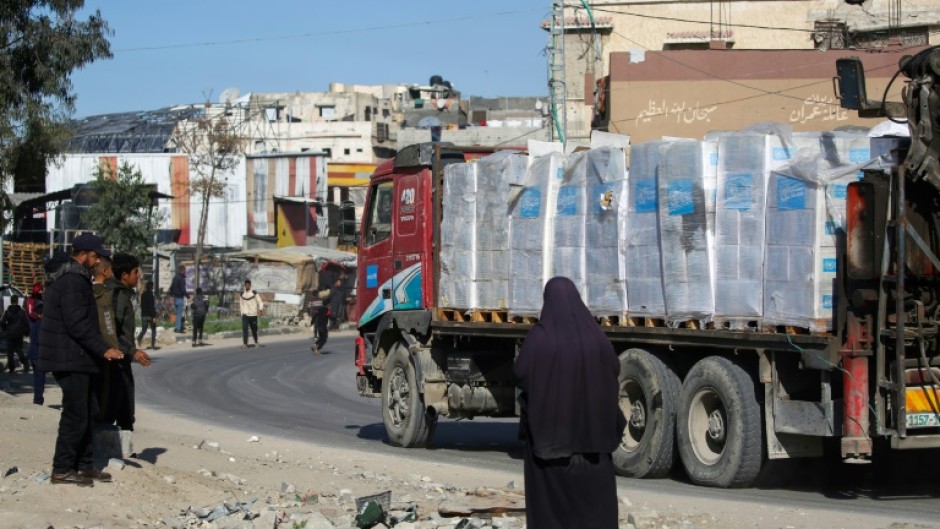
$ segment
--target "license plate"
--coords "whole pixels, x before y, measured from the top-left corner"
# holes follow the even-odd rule
[[[907,428],[919,428],[936,427],[940,426],[940,415],[933,413],[908,413],[906,416],[906,424]]]
[[[906,388],[905,408],[909,415],[914,414],[931,414],[940,411],[940,387],[934,386],[915,386]]]

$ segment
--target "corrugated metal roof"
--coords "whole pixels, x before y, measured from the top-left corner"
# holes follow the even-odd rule
[[[178,123],[203,113],[204,109],[199,106],[186,106],[184,107],[170,107],[149,111],[142,111],[97,115],[75,120],[70,123],[70,128],[74,135],[66,145],[66,151],[74,153],[157,153],[172,152],[169,141]]]

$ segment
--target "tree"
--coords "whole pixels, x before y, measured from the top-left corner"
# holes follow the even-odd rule
[[[201,207],[195,255],[196,262],[194,284],[199,288],[201,272],[200,267],[205,240],[210,202],[211,198],[224,198],[227,185],[226,177],[240,163],[247,139],[241,134],[238,124],[223,112],[214,115],[210,114],[212,108],[210,103],[206,103],[204,113],[187,122],[181,123],[174,136],[174,141],[180,151],[189,154],[190,169],[193,176],[190,181],[190,192],[201,199]]]
[[[46,160],[60,153],[63,145],[65,123],[74,111],[76,96],[69,78],[73,71],[99,59],[112,57],[107,37],[111,33],[99,10],[82,21],[75,16],[84,5],[84,0],[3,0],[0,4],[0,186],[14,176],[37,179],[42,177],[31,173],[40,168],[44,171]]]
[[[155,209],[150,193],[156,190],[156,185],[144,183],[141,171],[125,161],[116,172],[108,165],[102,165],[96,168],[94,185],[98,200],[82,216],[82,222],[104,239],[107,245],[112,245],[122,251],[143,258],[148,254],[147,248],[152,244],[155,227],[162,223],[163,217],[162,213]]]

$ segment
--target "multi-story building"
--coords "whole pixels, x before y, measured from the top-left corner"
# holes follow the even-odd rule
[[[565,2],[565,8],[555,10],[556,16],[543,22],[543,27],[551,33],[553,25],[564,38],[549,43],[563,59],[563,68],[554,75],[564,84],[568,139],[576,141],[589,135],[599,102],[610,109],[634,96],[623,90],[611,94],[609,74],[615,70],[626,71],[650,57],[662,58],[655,72],[643,71],[643,81],[681,80],[683,70],[690,74],[694,70],[715,80],[728,75],[748,75],[739,71],[712,71],[711,57],[728,50],[804,50],[803,54],[777,55],[772,60],[784,59],[783,65],[764,61],[759,70],[779,69],[781,79],[806,77],[799,73],[800,63],[819,63],[806,50],[850,49],[860,51],[911,49],[937,43],[940,33],[940,0],[918,0],[903,3],[899,0],[866,0],[862,6],[848,4],[842,0],[596,0],[584,2]],[[706,95],[716,87],[701,88],[693,83],[687,85],[687,94]],[[737,61],[726,57],[718,61],[730,65]],[[636,115],[632,107],[622,112]],[[824,97],[832,97],[829,89]]]

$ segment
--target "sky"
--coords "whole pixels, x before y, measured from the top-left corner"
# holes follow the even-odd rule
[[[77,97],[75,117],[138,110],[150,110],[173,105],[217,101],[225,88],[236,88],[243,95],[249,92],[326,92],[331,82],[368,85],[395,84],[427,84],[431,75],[441,75],[465,96],[544,96],[547,92],[547,70],[544,52],[548,36],[539,23],[549,15],[552,0],[350,0],[331,2],[320,0],[86,0],[83,16],[98,10],[114,32],[110,39],[113,58],[95,62],[73,73],[72,80]]]

